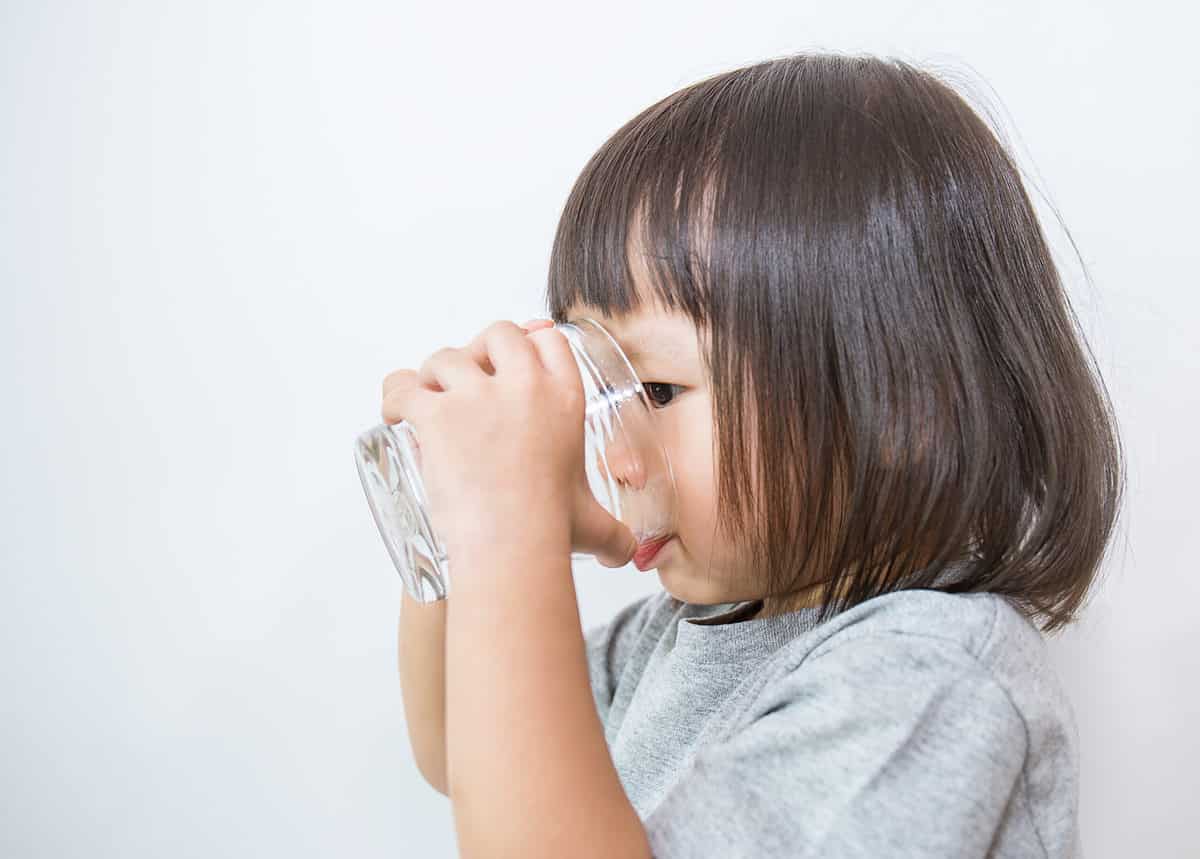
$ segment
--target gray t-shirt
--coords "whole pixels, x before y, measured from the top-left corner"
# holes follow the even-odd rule
[[[1004,598],[992,593],[953,594],[927,589],[907,589],[868,600],[816,626],[816,608],[738,621],[758,604],[688,605],[661,591],[627,605],[609,621],[585,630],[592,688],[613,760],[627,795],[643,821],[655,859],[763,857],[1075,857],[1083,857],[1078,834],[1078,735],[1072,708],[1050,664],[1043,635]]]

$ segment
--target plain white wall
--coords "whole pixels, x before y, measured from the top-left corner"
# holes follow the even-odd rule
[[[369,515],[351,458],[354,435],[378,422],[381,378],[445,345],[460,345],[492,319],[538,316],[555,221],[573,180],[600,142],[643,107],[701,76],[798,49],[877,53],[950,68],[999,109],[1031,186],[1120,415],[1130,460],[1128,504],[1099,593],[1080,625],[1052,641],[1053,655],[1077,708],[1082,742],[1082,834],[1088,857],[1176,856],[1193,847],[1200,715],[1196,565],[1186,543],[1195,533],[1197,322],[1197,79],[1190,8],[1161,3],[635,3],[448,6],[376,2],[6,3],[0,8],[0,227],[2,467],[2,854],[7,857],[453,856],[451,806],[418,776],[407,744],[395,657],[400,584]],[[657,579],[583,563],[574,572],[587,626],[658,586]],[[1045,199],[1063,215],[1093,276],[1087,284]]]

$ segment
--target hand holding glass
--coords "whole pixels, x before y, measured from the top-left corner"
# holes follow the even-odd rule
[[[655,412],[636,373],[613,337],[596,320],[582,318],[553,326],[567,338],[582,378],[585,401],[584,432],[585,470],[589,488],[602,507],[628,527],[640,543],[674,533],[676,504],[674,474],[657,429]],[[450,572],[445,548],[430,518],[421,473],[420,445],[414,429],[406,420],[393,425],[381,424],[357,436],[354,455],[362,486],[380,534],[406,589],[416,601],[429,602],[448,597]],[[572,551],[571,559],[591,559],[592,555]]]

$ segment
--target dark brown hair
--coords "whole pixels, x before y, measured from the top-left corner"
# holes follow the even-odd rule
[[[822,53],[784,56],[706,78],[654,103],[619,129],[592,157],[569,193],[553,245],[545,300],[556,322],[577,302],[617,317],[639,306],[629,266],[630,242],[644,250],[657,303],[688,315],[700,333],[713,398],[719,522],[746,545],[771,597],[826,583],[821,620],[881,593],[930,586],[949,563],[967,558],[966,573],[937,590],[1000,593],[1047,633],[1073,622],[1101,565],[1124,492],[1125,464],[1115,416],[1014,161],[989,127],[940,76],[899,60]]]

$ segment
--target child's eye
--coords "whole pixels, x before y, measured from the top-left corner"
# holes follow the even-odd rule
[[[682,389],[682,386],[669,383],[655,382],[644,382],[643,386],[649,398],[656,408],[662,408],[669,404],[675,398],[672,389]],[[666,401],[663,401],[664,396]]]

